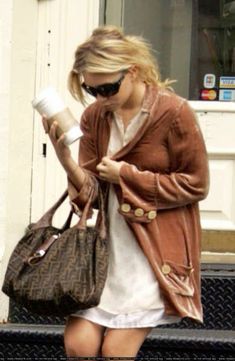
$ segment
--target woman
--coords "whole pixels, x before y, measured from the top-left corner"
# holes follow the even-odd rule
[[[199,272],[200,244],[200,227],[198,201],[204,199],[208,191],[208,164],[204,142],[194,114],[185,100],[167,89],[169,82],[161,82],[158,68],[152,55],[150,46],[141,37],[125,36],[118,28],[107,26],[96,29],[88,40],[76,49],[74,65],[69,77],[69,87],[72,94],[76,99],[84,104],[87,93],[95,97],[96,101],[86,108],[81,120],[83,135],[80,142],[79,165],[72,159],[70,151],[63,143],[63,136],[56,140],[56,122],[51,126],[49,134],[57,155],[68,176],[70,198],[77,207],[82,209],[95,185],[100,179],[109,185],[107,212],[109,223],[110,256],[107,280],[98,306],[70,316],[65,329],[65,348],[68,356],[90,357],[100,355],[110,357],[135,357],[142,343],[153,327],[166,323],[176,322],[187,316],[202,323],[202,310],[200,298],[200,276]]]

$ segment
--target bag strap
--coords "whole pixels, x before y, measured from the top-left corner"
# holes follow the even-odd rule
[[[64,202],[68,195],[68,190],[65,190],[64,192],[51,208],[49,208],[46,212],[31,228],[31,229],[35,229],[50,226],[52,226],[52,222],[54,214],[61,205]],[[68,217],[63,228],[67,225],[70,220],[71,222],[71,212],[70,212]]]
[[[107,194],[105,192],[105,195],[100,187],[99,189],[98,195],[99,205],[99,211],[97,217],[96,223],[96,227],[99,229],[101,238],[105,239],[106,237],[107,239],[107,227],[106,223],[105,204],[105,199]]]
[[[94,192],[94,188],[91,192],[87,202],[86,203],[84,208],[80,216],[80,218],[76,226],[75,227],[79,229],[86,229],[87,225],[87,221],[89,217],[90,210],[93,196]]]
[[[105,239],[107,235],[106,219],[105,214],[105,205],[104,196],[102,190],[100,186],[98,186],[98,199],[99,209],[96,221],[96,225],[95,226],[99,231],[101,238]],[[87,227],[87,221],[89,217],[89,214],[93,197],[95,190],[96,189],[93,189],[85,206],[82,213],[80,218],[76,226],[76,228],[85,230]]]
[[[96,190],[98,191],[98,198],[99,210],[96,221],[96,228],[99,229],[100,236],[105,239],[107,235],[106,219],[105,214],[105,204],[103,192],[100,186],[98,184],[96,189],[92,189],[88,199],[78,222],[75,226],[76,228],[85,230],[87,227],[87,221],[89,217],[90,210],[92,203],[94,194]],[[65,190],[64,192],[51,208],[49,208],[46,212],[31,228],[33,230],[44,227],[52,226],[52,221],[55,213],[68,196],[68,190]],[[69,228],[74,211],[72,207],[65,223],[61,229],[61,233],[62,232]]]

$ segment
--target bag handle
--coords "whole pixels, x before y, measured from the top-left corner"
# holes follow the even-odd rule
[[[44,227],[52,226],[53,218],[57,210],[62,204],[68,196],[68,190],[66,189],[60,197],[51,208],[49,208],[46,212],[36,223],[32,225],[31,229],[36,229]],[[99,186],[97,186],[98,190],[98,194],[99,204],[100,207],[96,222],[96,226],[99,226],[100,232],[106,236],[105,214],[104,207],[104,197],[102,191]],[[86,229],[87,225],[87,220],[89,217],[89,213],[94,193],[95,193],[95,188],[91,192],[77,224],[76,227],[80,229]],[[61,229],[62,232],[70,227],[71,220],[74,213],[73,207],[70,211],[65,223]]]
[[[105,213],[105,205],[104,196],[101,187],[102,186],[98,186],[98,197],[99,209],[96,221],[96,228],[99,229],[99,233],[101,237],[101,238],[105,239],[107,235],[107,231]],[[94,192],[95,192],[95,189],[93,189],[87,202],[84,208],[80,218],[76,226],[79,229],[85,230],[87,227],[87,221],[89,217],[89,213],[91,206],[92,201]]]
[[[27,259],[27,263],[32,266],[38,263],[44,256],[50,247],[60,236],[60,234],[53,234],[50,238],[45,240],[35,252]],[[99,229],[99,234],[102,239],[106,239],[107,233],[105,218],[105,214],[104,197],[102,192],[101,187],[98,187],[98,191],[99,205],[100,207],[96,222],[96,227],[98,231]],[[35,229],[47,226],[52,224],[53,215],[66,198],[68,194],[67,189],[59,199],[41,218],[31,229]],[[93,189],[85,206],[78,222],[74,227],[80,230],[86,230],[87,226],[87,221],[95,189]],[[61,234],[70,227],[71,220],[74,213],[73,208],[71,208],[69,215],[64,225],[61,229]]]
[[[49,226],[52,226],[52,222],[54,214],[68,196],[68,190],[65,190],[58,200],[55,203],[52,207],[48,209],[44,215],[30,228],[32,229],[36,229]],[[71,221],[71,212],[70,212],[68,217],[63,228]]]
[[[104,194],[101,188],[99,188],[98,195],[100,209],[99,210],[97,218],[96,223],[97,228],[100,230],[100,234],[101,238],[106,239],[107,237],[107,227],[106,223],[105,204],[105,200],[107,193]],[[107,190],[105,191],[107,192]]]

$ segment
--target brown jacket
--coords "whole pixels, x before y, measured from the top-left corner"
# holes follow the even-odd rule
[[[125,218],[127,223],[134,233],[140,245],[155,273],[161,289],[167,314],[189,317],[202,321],[202,313],[200,287],[200,243],[201,233],[198,202],[206,197],[208,190],[208,161],[204,141],[193,111],[186,100],[167,90],[148,87],[146,91],[143,107],[147,112],[146,120],[134,138],[117,153],[111,159],[125,162],[120,171],[120,185],[115,185],[115,189],[120,205],[119,211]],[[79,208],[83,208],[88,196],[98,179],[96,167],[106,153],[109,139],[111,114],[104,111],[97,101],[85,110],[81,122],[81,127],[84,133],[80,143],[79,162],[86,172],[87,179],[79,193],[69,181],[69,189],[70,197]]]

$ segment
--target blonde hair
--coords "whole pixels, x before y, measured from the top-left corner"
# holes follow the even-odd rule
[[[74,98],[80,101],[85,105],[86,104],[84,94],[81,85],[83,72],[96,73],[111,73],[128,70],[131,66],[135,65],[137,67],[139,79],[150,85],[158,85],[166,87],[171,83],[168,79],[162,83],[161,79],[158,64],[152,53],[151,45],[143,38],[139,36],[124,35],[121,29],[114,26],[103,26],[94,30],[91,36],[82,44],[76,49],[73,67],[69,74],[68,85],[70,91]]]

